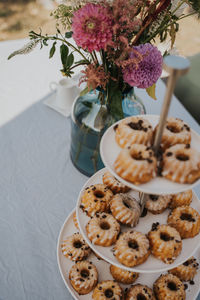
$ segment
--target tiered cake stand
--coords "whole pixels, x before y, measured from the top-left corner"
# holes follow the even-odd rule
[[[160,275],[184,262],[193,255],[200,257],[200,234],[199,234],[193,238],[182,240],[182,252],[172,264],[166,264],[151,255],[143,264],[130,268],[119,263],[113,254],[113,246],[109,247],[103,247],[92,244],[87,235],[85,227],[90,218],[83,211],[80,207],[82,195],[85,189],[90,186],[95,184],[102,183],[102,177],[106,170],[109,170],[117,179],[130,187],[129,194],[133,196],[136,200],[140,201],[140,192],[151,194],[172,194],[181,192],[190,189],[195,185],[199,184],[199,180],[193,184],[181,184],[175,183],[161,177],[157,177],[146,184],[134,185],[120,178],[114,171],[113,164],[121,148],[116,144],[114,136],[115,135],[114,126],[117,124],[113,124],[105,133],[102,139],[100,148],[101,150],[101,156],[106,167],[93,175],[86,183],[83,187],[78,197],[76,209],[76,214],[80,231],[86,241],[93,251],[103,259],[99,261],[93,253],[89,258],[96,266],[99,272],[99,281],[109,279],[113,279],[108,268],[112,264],[123,269],[140,273],[140,275],[136,282],[137,283],[145,284],[151,287],[153,283]],[[69,281],[68,274],[70,267],[74,264],[70,260],[66,259],[61,252],[60,245],[65,238],[65,237],[77,232],[72,220],[72,214],[66,220],[61,231],[58,242],[58,261],[63,280],[75,299],[92,299],[92,293],[84,296],[81,296],[76,293],[71,286]],[[158,222],[161,224],[167,224],[167,217],[169,213],[169,209],[167,209],[161,214],[155,215],[148,213],[145,217],[141,218],[138,224],[134,229],[145,234],[151,230],[152,223]],[[200,289],[199,285],[195,284],[187,289],[187,299],[192,300],[196,298]],[[200,137],[196,132],[192,131],[192,139],[191,146],[196,149],[200,149]],[[194,191],[191,206],[200,212],[200,202]],[[157,125],[159,118],[158,116],[148,115],[142,116],[150,121],[153,127]],[[131,229],[125,226],[121,226],[122,232]],[[200,277],[199,272],[196,276],[195,281],[199,283]],[[129,286],[122,285],[122,287],[128,287]]]
[[[102,183],[102,176],[107,169],[120,181],[131,188],[130,193],[138,202],[144,201],[145,197],[141,196],[147,194],[174,194],[188,190],[194,187],[195,185],[200,184],[200,179],[193,184],[181,184],[170,181],[161,177],[157,177],[145,184],[135,185],[123,179],[117,175],[114,169],[114,162],[119,153],[120,148],[115,141],[115,133],[114,128],[117,123],[107,130],[101,140],[100,150],[102,159],[106,168],[99,171],[90,178],[83,187],[78,197],[76,209],[76,215],[80,232],[92,250],[102,259],[99,260],[93,253],[89,258],[97,267],[99,275],[99,281],[106,280],[113,280],[109,270],[110,263],[123,269],[140,273],[139,277],[135,282],[144,284],[152,288],[153,283],[160,275],[184,262],[193,255],[200,258],[200,234],[192,238],[182,240],[182,249],[181,253],[172,264],[166,264],[150,255],[148,259],[142,264],[131,268],[123,265],[117,260],[113,254],[113,246],[109,247],[103,247],[92,244],[87,235],[85,228],[89,218],[80,207],[82,195],[86,187],[96,184]],[[61,274],[65,284],[75,299],[80,299],[87,300],[92,299],[92,293],[82,296],[78,295],[73,289],[69,281],[69,270],[74,263],[62,255],[60,245],[64,239],[77,231],[73,223],[72,212],[67,218],[61,230],[58,241],[57,253],[58,257],[58,263]],[[151,115],[142,116],[150,122],[153,128],[159,123],[158,132],[155,139],[158,142],[154,144],[155,152],[162,136],[162,132],[167,116],[174,84],[174,78],[178,76],[179,72],[183,72],[189,67],[186,65],[184,70],[180,71],[182,67],[180,67],[180,61],[178,61],[176,69],[171,68],[171,61],[168,61],[168,66],[171,71],[171,77],[169,81],[168,92],[166,95],[159,122],[159,116]],[[168,209],[161,214],[155,215],[148,213],[145,217],[141,218],[138,224],[134,229],[145,234],[151,230],[152,223],[158,222],[161,224],[167,224]],[[189,286],[186,292],[188,300],[195,300],[200,290],[199,284]],[[191,147],[200,150],[200,137],[196,132],[191,131],[192,138]],[[191,206],[200,212],[200,202],[194,191]],[[195,278],[196,282],[200,283],[200,271]],[[121,226],[121,232],[130,230],[125,226]],[[128,286],[119,284],[124,288]]]

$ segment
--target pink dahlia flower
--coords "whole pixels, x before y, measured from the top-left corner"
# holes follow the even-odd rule
[[[130,53],[130,58],[136,58],[137,56],[136,51],[138,51],[143,57],[143,59],[137,64],[139,65],[132,65],[134,64],[129,65],[123,69],[123,75],[124,81],[128,83],[130,86],[134,86],[140,88],[147,88],[151,86],[155,83],[156,83],[160,76],[162,72],[162,67],[163,59],[160,51],[154,46],[149,43],[145,44],[143,44],[134,47],[134,51]]]
[[[77,45],[85,50],[91,52],[95,50],[98,51],[102,49],[106,49],[107,45],[112,42],[112,38],[113,32],[112,30],[113,20],[108,8],[98,4],[89,3],[74,13],[72,21],[72,25],[73,37]]]

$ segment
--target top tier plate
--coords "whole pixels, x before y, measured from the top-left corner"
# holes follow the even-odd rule
[[[114,163],[121,149],[118,145],[115,140],[115,135],[114,126],[121,122],[119,121],[111,126],[104,134],[101,140],[100,148],[100,152],[102,160],[104,164],[111,173],[121,182],[125,184],[131,188],[143,193],[160,195],[161,194],[174,194],[185,191],[192,188],[200,183],[200,179],[192,184],[182,184],[171,181],[162,177],[156,177],[150,181],[144,184],[136,185],[121,178],[115,171],[114,167]],[[200,137],[195,131],[191,130],[191,147],[200,152]],[[148,120],[151,124],[153,128],[158,124],[160,116],[156,115],[142,115],[141,117]]]

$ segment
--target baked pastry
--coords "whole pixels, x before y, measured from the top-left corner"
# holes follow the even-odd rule
[[[81,234],[77,233],[74,233],[74,234],[66,238],[61,244],[61,248],[63,255],[73,261],[80,261],[86,259],[89,255],[91,251],[90,247],[88,245],[83,238]]]
[[[119,224],[112,215],[105,213],[97,213],[96,216],[89,220],[89,221],[86,226],[86,229],[88,237],[93,244],[102,246],[106,247],[107,246],[111,246],[117,239],[118,235],[120,231],[120,226]]]
[[[154,177],[156,176],[156,169],[157,161],[152,150],[144,145],[136,144],[131,147],[132,148],[122,149],[117,158],[114,164],[114,167],[117,174],[124,179],[131,182],[135,184],[139,184],[144,183],[149,181]]]
[[[171,195],[171,201],[169,206],[173,209],[180,206],[189,206],[192,201],[192,195],[193,197],[192,190],[190,190],[176,194]]]
[[[79,231],[78,220],[77,222],[76,212],[74,212],[73,215],[73,221],[75,226]]]
[[[192,281],[195,276],[197,272],[199,264],[198,264],[196,259],[193,257],[192,257],[185,262],[177,267],[170,270],[168,272],[172,274],[177,276],[180,280],[185,281]]]
[[[118,144],[121,148],[126,148],[133,145],[134,144],[142,144],[150,146],[152,142],[153,134],[153,130],[151,125],[149,121],[142,118],[138,116],[132,116],[122,120],[118,125],[117,128],[115,127],[116,134],[115,135],[115,139]]]
[[[91,186],[86,188],[82,196],[81,201],[81,205],[80,207],[86,212],[88,216],[94,216],[96,212],[108,212],[109,210],[110,201],[113,195],[112,191],[105,185],[103,184],[96,184],[95,185],[91,185]]]
[[[123,291],[119,284],[116,282],[111,280],[107,280],[99,283],[98,284],[95,288],[93,292],[92,299],[99,300],[103,300],[120,299],[118,300],[123,299]]]
[[[173,227],[179,232],[181,237],[184,238],[191,238],[195,236],[199,233],[200,229],[200,216],[198,212],[193,208],[189,206],[181,206],[183,207],[178,207],[171,211],[168,217],[168,224]]]
[[[150,241],[151,252],[155,257],[163,261],[164,263],[169,264],[173,263],[174,261],[181,252],[182,248],[182,241],[179,232],[174,228],[170,226],[166,225],[159,225],[158,223],[154,223],[152,227],[152,230],[148,233],[149,243]]]
[[[156,299],[153,293],[152,289],[145,285],[137,284],[135,285],[134,285],[127,291],[125,299],[128,300],[156,300]]]
[[[199,178],[200,178],[200,153],[193,149],[188,145],[181,144],[177,144],[177,145],[171,147],[167,149],[164,153],[163,157],[162,176],[163,176],[168,179],[179,183],[190,183],[190,184],[194,182]]]
[[[151,195],[147,195],[147,199],[145,205],[146,209],[152,213],[153,214],[159,214],[163,212],[169,205],[171,200],[171,196],[169,195],[155,195],[149,194]]]
[[[186,299],[186,295],[183,283],[181,282],[179,278],[171,274],[167,274],[165,275],[161,275],[155,282],[153,286],[153,289],[157,300],[184,300]]]
[[[118,267],[114,266],[115,265],[110,265],[110,272],[113,278],[118,282],[125,284],[131,284],[135,282],[139,276],[139,273],[127,271]]]
[[[94,288],[97,284],[98,280],[98,273],[96,267],[92,263],[85,260],[84,261],[78,262],[74,265],[72,267],[69,272],[69,279],[72,286],[76,292],[80,295],[84,295],[90,293]]]
[[[135,231],[128,231],[121,234],[114,247],[114,254],[119,262],[126,266],[131,267],[141,264],[145,261],[146,261],[150,253],[149,241],[147,237],[143,234],[139,232]]]
[[[129,191],[131,189],[125,185],[117,180],[109,171],[106,171],[104,174],[102,179],[104,184],[115,194],[118,193],[125,193]]]
[[[113,216],[121,223],[132,227],[136,226],[139,220],[140,214],[140,206],[136,200],[132,197],[126,194],[119,193],[121,194],[116,194],[111,200],[110,205],[110,209],[112,213]]]
[[[161,143],[161,147],[162,149],[166,149],[176,144],[190,144],[191,140],[191,132],[189,127],[185,122],[180,119],[171,117],[170,116],[167,120],[163,131]],[[158,125],[157,125],[154,131],[154,135],[155,135],[158,128]]]

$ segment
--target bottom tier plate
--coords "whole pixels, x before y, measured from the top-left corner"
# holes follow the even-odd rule
[[[78,231],[74,225],[73,221],[73,217],[74,209],[66,219],[61,229],[58,240],[57,247],[57,259],[60,272],[65,285],[68,289],[73,297],[77,300],[87,300],[92,299],[92,292],[86,295],[80,295],[75,292],[70,283],[69,278],[69,271],[74,263],[68,259],[62,254],[60,245],[63,240],[67,237]],[[94,254],[91,254],[88,259],[88,260],[93,262],[96,267],[97,267],[99,276],[99,281],[106,280],[113,280],[111,275],[109,269],[110,264],[103,260],[99,260]],[[188,282],[188,288],[186,291],[186,299],[191,300],[195,300],[198,295],[200,291],[200,272],[198,272],[194,279],[196,285],[190,285]],[[137,283],[144,284],[152,288],[154,281],[159,277],[161,273],[154,273],[152,274],[141,274],[134,284]],[[199,260],[200,254],[200,249],[193,255]],[[119,284],[124,289],[130,286],[121,284]]]

